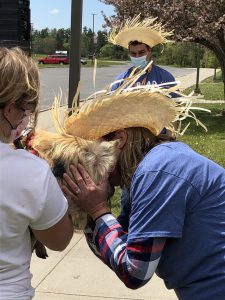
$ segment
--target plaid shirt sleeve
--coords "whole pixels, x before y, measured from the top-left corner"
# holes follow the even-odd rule
[[[123,231],[121,226],[113,215],[107,214],[97,220],[93,231],[90,226],[86,228],[85,235],[89,246],[96,256],[98,256],[104,263],[110,267],[128,288],[135,289],[145,285],[150,280],[156,269],[163,249],[165,244],[165,238],[154,238],[133,240],[129,238],[129,234]]]

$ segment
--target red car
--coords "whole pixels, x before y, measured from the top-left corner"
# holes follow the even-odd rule
[[[64,55],[58,55],[54,54],[56,55],[49,55],[46,57],[42,57],[38,59],[38,63],[41,64],[69,64],[69,57]]]

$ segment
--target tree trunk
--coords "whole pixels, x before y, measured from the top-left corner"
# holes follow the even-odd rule
[[[224,85],[224,93],[223,97],[225,101],[225,53],[224,55],[221,59],[221,56],[220,58],[218,57],[219,62],[220,62],[222,74],[222,78]]]
[[[214,72],[213,81],[216,81],[217,79],[217,67],[218,66],[214,65]]]
[[[223,95],[224,93],[223,97],[225,102],[225,53],[223,57],[218,57],[219,62],[221,66],[222,76],[223,83],[224,87],[224,92]],[[223,108],[221,112],[221,115],[224,116],[225,116],[225,108]],[[225,107],[225,103],[224,101],[224,105]]]
[[[225,53],[221,51],[221,48],[219,49],[220,51],[215,51],[214,49],[214,52],[219,62],[221,69],[222,74],[222,78],[224,86],[223,100],[224,99],[225,101]]]
[[[224,86],[223,98],[225,101],[225,50],[221,47],[215,44],[213,44],[209,43],[209,41],[202,39],[196,39],[195,43],[196,42],[197,42],[205,46],[214,52],[219,62],[221,69],[222,74],[222,78]]]

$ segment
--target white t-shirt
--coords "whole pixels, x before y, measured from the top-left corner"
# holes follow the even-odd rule
[[[47,163],[43,160],[24,150],[14,150],[8,144],[0,143],[0,300],[9,300],[13,299],[20,300],[27,300],[32,298],[34,294],[34,290],[31,286],[31,274],[29,270],[30,266],[31,252],[31,246],[28,226],[37,230],[41,230],[49,228],[56,224],[65,214],[68,208],[68,204],[60,188]]]

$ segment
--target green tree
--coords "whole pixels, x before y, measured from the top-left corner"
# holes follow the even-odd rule
[[[43,29],[39,32],[40,38],[45,38],[49,36],[49,30],[50,29],[47,28]]]
[[[93,39],[92,31],[89,27],[89,29],[85,26],[83,29],[83,31],[81,37],[81,56],[84,57],[89,57],[87,56],[92,55],[92,37]]]
[[[127,59],[128,57],[128,51],[123,48],[119,46],[114,45],[107,43],[109,44],[104,45],[100,50],[99,56],[102,57],[104,57],[112,59]]]
[[[57,50],[64,50],[64,46],[62,45],[64,45],[65,37],[65,29],[61,28],[62,29],[58,29],[56,33],[56,46]]]
[[[107,32],[105,31],[98,31],[97,34],[97,43],[95,47],[96,54],[99,55],[100,51],[101,48],[107,44]]]
[[[38,53],[51,54],[55,52],[56,48],[56,39],[52,37],[46,37],[44,38],[38,38],[33,41],[33,51],[34,53]]]

